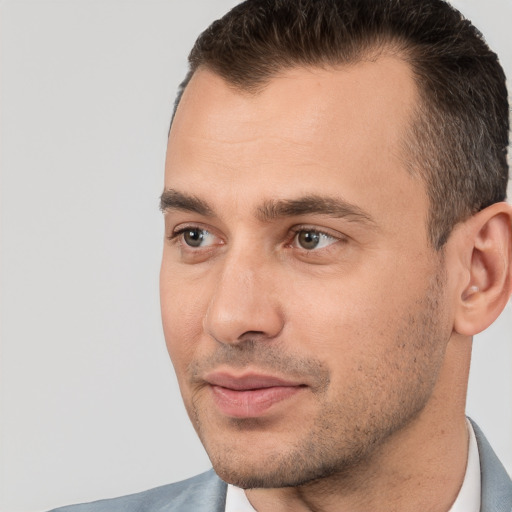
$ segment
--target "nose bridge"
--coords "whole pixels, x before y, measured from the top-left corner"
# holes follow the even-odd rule
[[[254,336],[269,338],[275,337],[282,330],[282,316],[274,289],[272,264],[262,251],[245,246],[231,248],[224,257],[212,287],[213,291],[204,321],[205,332],[221,343],[236,343],[249,333]]]

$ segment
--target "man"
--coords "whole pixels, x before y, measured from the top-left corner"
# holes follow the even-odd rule
[[[200,36],[190,55],[191,70],[180,91],[170,132],[162,203],[166,229],[161,272],[161,298],[164,332],[189,416],[212,462],[214,472],[140,494],[79,506],[74,510],[259,511],[512,511],[512,483],[477,426],[467,420],[464,412],[472,336],[489,326],[505,307],[512,290],[512,207],[504,202],[507,184],[508,106],[504,75],[496,58],[471,24],[441,0],[250,0],[239,5]]]

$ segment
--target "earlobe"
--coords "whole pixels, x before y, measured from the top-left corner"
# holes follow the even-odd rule
[[[512,292],[512,206],[503,202],[494,204],[476,214],[466,221],[464,250],[466,254],[468,280],[463,285],[458,303],[454,326],[455,331],[463,335],[472,336],[482,331],[494,322],[505,306]]]

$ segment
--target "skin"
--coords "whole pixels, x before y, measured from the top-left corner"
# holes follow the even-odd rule
[[[382,56],[377,60],[334,69],[291,69],[280,74],[254,95],[236,89],[208,70],[199,70],[186,89],[170,131],[163,199],[166,237],[161,268],[161,301],[164,332],[187,411],[220,477],[243,488],[258,512],[293,510],[351,511],[448,510],[456,497],[465,473],[467,437],[464,409],[471,345],[471,324],[462,335],[455,328],[463,286],[470,286],[469,258],[460,256],[472,239],[472,225],[458,226],[442,252],[437,252],[428,244],[427,227],[428,200],[422,180],[406,171],[401,148],[418,95],[408,66],[397,58]],[[209,381],[212,372],[228,373],[232,378],[263,374],[283,379],[300,387],[262,411],[248,404],[246,412],[226,413]],[[319,245],[308,244],[318,234]]]

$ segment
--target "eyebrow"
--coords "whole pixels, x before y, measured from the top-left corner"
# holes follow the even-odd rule
[[[293,199],[266,200],[256,210],[256,217],[263,222],[270,222],[279,218],[309,215],[323,215],[338,218],[344,218],[350,221],[376,225],[375,221],[370,214],[359,207],[340,198],[316,195],[308,195]],[[160,197],[160,208],[164,213],[170,210],[175,210],[191,212],[210,217],[214,217],[215,213],[208,203],[196,196],[187,194],[173,189],[166,189]]]
[[[288,217],[312,214],[329,216],[336,218],[344,218],[350,221],[359,222],[376,225],[376,223],[370,214],[366,212],[359,207],[340,198],[329,197],[316,195],[308,195],[296,199],[278,200],[271,200],[265,201],[263,205],[257,209],[257,215],[263,222],[268,222],[281,217]]]
[[[167,189],[161,194],[160,201],[160,210],[165,213],[170,210],[177,210],[196,213],[200,215],[209,216],[214,216],[214,212],[206,202],[196,196],[190,195],[171,189]]]

